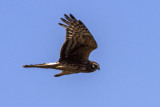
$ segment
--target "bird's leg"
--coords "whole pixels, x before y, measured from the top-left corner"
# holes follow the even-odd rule
[[[53,76],[55,77],[64,76],[62,75],[67,75],[75,73],[76,72],[68,71],[63,70],[62,72],[55,75]],[[77,73],[78,73],[78,72],[77,71]]]
[[[65,75],[67,75],[62,72],[60,73],[59,73],[53,76],[55,77],[59,77]]]

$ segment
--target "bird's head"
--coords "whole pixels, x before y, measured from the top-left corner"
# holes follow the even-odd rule
[[[91,67],[92,71],[96,71],[97,69],[100,70],[100,68],[99,64],[93,61],[91,63]]]

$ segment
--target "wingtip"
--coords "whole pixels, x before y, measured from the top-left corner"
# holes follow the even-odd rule
[[[72,19],[77,19],[71,14],[69,14]]]
[[[68,15],[73,16],[71,13]]]
[[[68,28],[68,26],[61,23],[58,23],[59,25],[65,28]]]
[[[65,13],[64,16],[67,16]]]
[[[63,18],[60,18],[62,21],[66,19]]]
[[[60,25],[64,25],[62,23],[58,23]]]

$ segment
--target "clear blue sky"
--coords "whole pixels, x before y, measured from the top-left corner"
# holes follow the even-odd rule
[[[1,0],[0,3],[0,61],[0,107],[160,107],[160,0],[78,0],[80,1],[73,0]],[[60,49],[65,39],[65,29],[58,25],[59,22],[64,13],[68,14],[71,13],[78,19],[82,20],[96,39],[99,47],[91,53],[90,59],[99,63],[101,67],[101,70],[88,74],[78,74],[65,76],[58,78],[54,78],[53,75],[58,73],[61,71],[50,69],[26,69],[21,67],[25,64],[35,64],[49,62],[58,62]]]

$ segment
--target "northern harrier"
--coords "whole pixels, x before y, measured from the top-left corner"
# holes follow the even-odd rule
[[[28,68],[32,67],[43,68],[49,68],[53,69],[62,70],[62,72],[53,76],[57,77],[61,76],[75,73],[89,73],[94,71],[98,69],[100,69],[99,64],[93,61],[90,61],[88,58],[90,54],[93,50],[97,48],[97,44],[92,35],[87,28],[81,21],[76,19],[71,13],[70,16],[70,17],[65,14],[64,15],[66,19],[61,18],[62,21],[68,25],[65,25],[60,23],[58,24],[65,28],[66,28],[66,39],[62,46],[61,50],[60,55],[59,61],[55,63],[49,63],[30,65],[25,65],[22,67]]]

